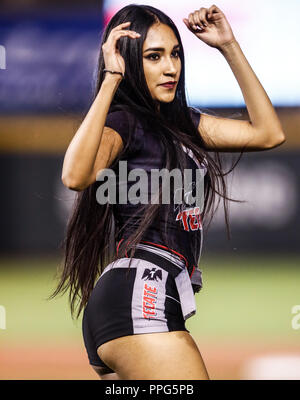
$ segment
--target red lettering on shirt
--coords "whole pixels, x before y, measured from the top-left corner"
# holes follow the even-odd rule
[[[176,221],[181,220],[184,228],[184,230],[188,231],[192,230],[193,231],[201,229],[202,227],[201,215],[199,207],[195,207],[188,210],[185,210],[178,213],[176,217]]]

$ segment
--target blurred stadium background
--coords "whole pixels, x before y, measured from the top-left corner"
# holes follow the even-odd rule
[[[62,259],[60,245],[75,193],[65,188],[60,179],[64,152],[90,105],[97,54],[103,28],[113,13],[130,1],[45,1],[2,1],[0,21],[0,168],[2,176],[0,250],[0,379],[99,379],[89,366],[81,335],[81,319],[75,322],[71,319],[66,296],[50,301],[45,300],[55,286],[55,272]],[[300,379],[300,258],[299,235],[300,211],[299,201],[300,189],[300,90],[298,45],[300,33],[296,18],[299,13],[300,5],[297,0],[265,0],[263,5],[257,1],[218,0],[217,4],[226,14],[241,46],[275,106],[287,137],[287,142],[276,150],[245,154],[228,182],[232,197],[248,201],[243,204],[232,203],[230,208],[232,240],[227,240],[223,215],[220,208],[212,225],[205,237],[201,264],[205,287],[197,296],[197,314],[186,323],[200,349],[212,379]],[[244,103],[234,78],[220,54],[186,33],[181,19],[199,7],[208,7],[212,4],[208,1],[183,3],[150,0],[144,3],[159,7],[174,19],[183,37],[187,61],[187,92],[190,104],[221,116],[248,118]],[[291,14],[282,27],[282,5]],[[238,155],[223,154],[225,162],[234,160]]]

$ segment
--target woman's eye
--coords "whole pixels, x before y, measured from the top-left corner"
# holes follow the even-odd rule
[[[148,56],[147,57],[148,59],[156,61],[159,60],[160,56],[160,55],[156,53],[153,53]],[[177,50],[173,52],[172,55],[176,58],[178,58],[180,54],[181,53]]]
[[[158,60],[159,56],[158,54],[152,53],[154,54],[150,54],[147,58],[151,59],[152,60]]]

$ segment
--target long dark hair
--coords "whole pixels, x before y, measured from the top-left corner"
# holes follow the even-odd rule
[[[124,22],[131,21],[130,29],[139,32],[141,36],[137,42],[125,37],[121,38],[118,43],[118,48],[125,61],[126,68],[125,75],[116,92],[109,111],[123,110],[129,112],[146,127],[150,124],[153,132],[159,136],[166,152],[166,169],[180,168],[182,174],[186,164],[186,157],[180,143],[192,150],[199,162],[205,164],[207,171],[204,189],[203,227],[208,228],[221,199],[223,198],[227,231],[230,238],[227,204],[228,200],[239,201],[228,198],[225,177],[237,164],[241,156],[228,172],[224,173],[221,159],[217,151],[212,154],[204,150],[204,143],[193,121],[187,102],[185,92],[185,68],[183,46],[178,30],[172,20],[160,10],[150,6],[132,4],[121,9],[111,19],[102,35],[96,80],[94,100],[104,80],[104,60],[101,47],[106,41],[112,29]],[[116,245],[127,225],[120,227],[115,222],[112,205],[108,203],[102,205],[96,202],[96,192],[100,182],[95,182],[83,191],[78,192],[68,224],[63,246],[64,252],[64,260],[57,288],[50,297],[51,299],[59,293],[65,293],[68,289],[72,318],[77,308],[77,319],[85,306],[96,281],[108,263],[125,256],[125,251],[130,252],[130,259],[134,256],[135,246],[141,239],[146,230],[159,215],[160,219],[163,213],[168,213],[169,208],[164,208],[157,204],[146,205],[138,226],[128,239],[129,247],[120,247],[117,255]],[[148,88],[143,70],[142,49],[149,28],[154,24],[159,22],[168,26],[172,29],[180,45],[181,73],[174,100],[169,103],[161,103],[159,112]],[[110,167],[114,168],[120,160],[126,158],[128,142]],[[160,232],[167,246],[171,248],[166,231],[166,223]],[[131,126],[131,134],[135,128]]]

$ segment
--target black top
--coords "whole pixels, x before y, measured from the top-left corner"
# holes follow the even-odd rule
[[[144,129],[138,121],[135,129],[132,133],[131,138],[129,135],[134,119],[130,113],[123,111],[116,111],[108,114],[105,125],[113,129],[121,135],[124,146],[128,143],[128,150],[114,169],[117,176],[117,192],[120,187],[124,188],[130,201],[125,204],[120,204],[118,195],[117,198],[117,204],[114,205],[114,214],[117,225],[121,227],[131,218],[130,224],[120,235],[119,240],[123,239],[124,244],[131,233],[136,230],[140,222],[139,211],[145,206],[142,204],[132,204],[133,195],[140,196],[140,192],[136,193],[132,190],[139,180],[136,176],[127,181],[127,190],[125,186],[119,186],[123,179],[123,175],[119,180],[119,170],[127,176],[125,171],[126,163],[119,169],[119,165],[121,161],[127,161],[127,168],[128,174],[134,169],[140,168],[146,171],[147,184],[142,188],[147,188],[149,197],[151,184],[150,173],[152,169],[156,169],[161,170],[165,165],[165,151],[161,141],[151,131],[151,129]],[[174,204],[170,206],[169,213],[167,219],[167,233],[171,244],[170,247],[173,251],[183,256],[187,262],[188,269],[198,265],[201,254],[202,244],[202,220],[199,208],[194,206],[191,201],[190,204]],[[162,246],[167,246],[159,232],[159,223],[164,223],[161,217],[155,220],[146,231],[142,239],[145,242]],[[203,177],[207,170],[203,164],[200,165],[192,152],[183,146],[186,156],[187,164],[187,168],[192,170],[192,193],[194,197],[196,193],[195,190],[196,170],[201,168]],[[200,113],[190,107],[191,116],[197,128],[200,120]],[[132,218],[135,212],[137,216]]]

